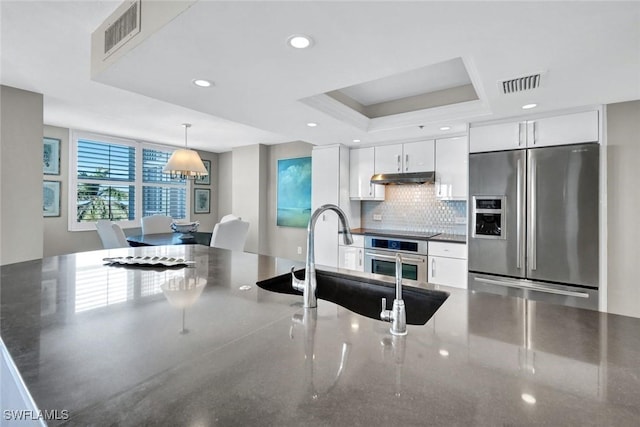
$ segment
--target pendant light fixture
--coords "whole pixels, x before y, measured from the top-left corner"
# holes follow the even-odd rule
[[[187,148],[187,130],[192,125],[188,123],[184,123],[185,131],[185,148],[174,151],[162,172],[170,174],[172,178],[187,179],[196,179],[208,175],[208,173],[200,157],[196,151]]]

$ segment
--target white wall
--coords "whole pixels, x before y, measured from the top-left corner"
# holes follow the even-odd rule
[[[211,161],[211,166],[210,185],[202,185],[194,183],[190,184],[191,198],[191,209],[190,213],[192,221],[199,221],[200,225],[198,231],[212,232],[214,226],[218,221],[218,204],[217,200],[218,182],[218,176],[217,172],[218,168],[218,155],[210,152],[198,151],[199,154],[202,159]],[[210,214],[194,214],[194,189],[210,189]]]
[[[608,270],[607,285],[608,311],[612,313],[640,317],[640,282],[638,278],[637,264],[640,260],[638,245],[640,241],[640,229],[637,224],[640,213],[640,192],[638,188],[640,181],[640,101],[607,105],[607,194]]]
[[[277,227],[276,223],[277,191],[277,159],[311,156],[312,145],[302,141],[268,146],[254,145],[237,148],[230,152],[218,154],[218,183],[220,189],[218,193],[218,219],[230,213],[240,216],[251,223],[247,244],[245,250],[266,255],[288,258],[294,260],[304,260],[306,253],[306,228]],[[302,254],[297,253],[298,246],[302,248]]]
[[[293,142],[289,143],[269,146],[269,153],[268,200],[266,214],[267,247],[265,249],[265,254],[295,260],[304,260],[306,252],[306,241],[307,235],[306,228],[281,227],[276,225],[277,205],[277,161],[281,159],[301,157],[310,157],[312,151],[313,145],[303,142]],[[296,252],[299,246],[302,251],[301,255]]]
[[[218,215],[217,222],[225,215],[232,213],[232,172],[232,151],[218,154],[218,168],[216,173],[218,185],[217,188],[217,197]]]
[[[232,193],[231,200],[232,213],[249,222],[250,226],[244,251],[255,253],[265,253],[267,244],[266,227],[268,161],[268,147],[261,144],[246,146],[232,149],[231,188]]]
[[[43,95],[6,86],[0,86],[0,93],[0,233],[0,265],[41,258],[43,254],[43,237],[44,219],[42,213],[42,203],[43,189],[42,185],[43,131]]]

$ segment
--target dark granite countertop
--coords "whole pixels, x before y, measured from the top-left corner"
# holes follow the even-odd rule
[[[404,238],[416,240],[439,241],[455,243],[466,243],[466,236],[460,235],[431,232],[423,232],[400,230],[372,229],[368,228],[357,228],[351,230],[353,234],[364,235],[374,235],[383,237],[398,238]]]
[[[640,414],[640,319],[443,287],[452,295],[424,326],[408,326],[407,337],[391,337],[389,324],[358,315],[321,299],[312,322],[304,320],[300,296],[272,293],[255,286],[255,281],[288,271],[292,261],[195,245],[95,251],[1,266],[0,334],[40,409],[69,410],[69,425],[199,425],[247,425],[320,426],[336,425],[537,426],[637,426]],[[194,268],[161,270],[104,266],[102,257],[128,255],[182,256],[197,262]],[[208,282],[178,299],[161,285],[185,279]]]

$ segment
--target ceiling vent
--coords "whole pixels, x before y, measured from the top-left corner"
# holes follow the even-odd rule
[[[108,26],[104,32],[104,58],[106,58],[140,32],[140,25],[141,19],[140,12],[141,0],[134,0],[126,3],[124,12],[114,18],[114,21]]]
[[[502,87],[503,94],[507,94],[520,92],[537,88],[540,86],[541,74],[537,72],[537,74],[530,75],[507,80],[502,81],[500,82]]]

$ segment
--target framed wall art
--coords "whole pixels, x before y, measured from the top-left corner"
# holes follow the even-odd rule
[[[205,189],[196,188],[194,191],[194,214],[206,214],[210,213],[210,193],[211,193],[210,189]]]
[[[305,228],[307,227],[311,214],[311,157],[301,157],[303,158],[279,159],[277,166],[277,225],[281,226]]]
[[[211,181],[211,161],[209,160],[202,160],[205,167],[208,173],[208,175],[200,178],[196,178],[194,181],[195,184],[204,185],[210,185]]]
[[[61,181],[43,181],[43,217],[59,217],[60,215]]]
[[[60,147],[61,143],[60,139],[45,137],[43,139],[43,174],[50,175],[60,175]]]

